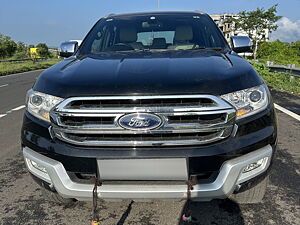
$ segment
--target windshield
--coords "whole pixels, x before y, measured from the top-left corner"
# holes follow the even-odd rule
[[[87,54],[97,54],[103,52],[125,51],[148,50],[186,50],[207,48],[222,49],[228,46],[225,40],[215,24],[207,15],[195,14],[196,15],[190,14],[184,15],[150,15],[136,16],[138,15],[124,16],[102,19],[95,25],[82,44],[78,54],[84,55]]]

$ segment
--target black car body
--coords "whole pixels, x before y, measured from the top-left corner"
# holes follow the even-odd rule
[[[92,198],[92,189],[94,184],[91,178],[96,177],[102,181],[102,186],[98,188],[98,197],[106,199],[185,199],[187,195],[186,180],[193,180],[194,186],[191,197],[195,200],[202,201],[242,194],[251,191],[264,181],[269,169],[276,146],[277,134],[276,122],[273,104],[268,89],[259,75],[248,62],[236,54],[229,46],[220,31],[208,15],[197,12],[153,12],[131,14],[113,15],[100,19],[87,36],[77,51],[70,57],[42,72],[32,89],[28,93],[27,102],[22,131],[22,149],[27,167],[37,182],[52,192],[66,199],[88,200]]]

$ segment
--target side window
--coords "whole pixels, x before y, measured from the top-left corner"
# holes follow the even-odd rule
[[[93,42],[92,46],[91,47],[91,53],[95,54],[100,52],[101,46],[100,48],[101,44],[101,39],[99,40],[95,39]]]
[[[96,33],[96,38],[95,36],[91,46],[91,53],[96,54],[100,52],[101,52],[104,38],[103,37],[105,36],[107,28],[107,26],[104,26],[102,30],[101,30]]]
[[[217,47],[223,47],[224,45],[222,38],[220,35],[219,30],[214,27],[213,24],[209,24],[206,28],[209,39],[209,42],[210,46]]]
[[[102,30],[97,32],[97,34],[91,46],[91,53],[92,53],[96,54],[101,52],[105,49],[113,45],[115,41],[116,37],[116,28],[115,26],[111,26],[107,25],[109,26],[104,26]]]

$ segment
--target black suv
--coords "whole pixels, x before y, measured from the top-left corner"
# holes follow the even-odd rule
[[[277,136],[276,120],[272,100],[267,87],[262,79],[249,63],[236,53],[250,51],[251,42],[248,37],[233,36],[231,48],[215,23],[208,15],[200,12],[149,12],[129,14],[110,15],[99,20],[88,34],[79,47],[77,42],[63,42],[61,55],[70,57],[42,72],[32,89],[28,91],[22,133],[22,150],[27,167],[35,180],[42,185],[46,196],[59,203],[68,203],[74,200],[91,200],[95,180],[100,180],[102,185],[98,187],[97,197],[107,200],[131,199],[135,200],[154,199],[170,199],[181,200],[187,198],[187,183],[192,184],[191,199],[197,201],[208,201],[212,199],[231,197],[242,203],[258,203],[264,195],[268,178],[267,174],[275,151]]]

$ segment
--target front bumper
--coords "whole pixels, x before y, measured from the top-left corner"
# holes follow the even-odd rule
[[[196,184],[191,192],[191,198],[196,201],[208,201],[212,199],[225,198],[232,194],[239,185],[265,172],[268,168],[270,164],[273,152],[271,145],[267,145],[249,153],[224,162],[216,179],[212,183],[200,184]],[[77,183],[71,180],[67,172],[62,163],[53,159],[47,157],[34,151],[27,147],[23,147],[23,153],[27,167],[32,174],[42,180],[48,183],[62,196],[66,198],[74,198],[78,200],[92,200],[92,195],[93,185],[87,184]],[[187,195],[187,185],[183,184],[110,184],[105,184],[98,188],[98,197],[105,200],[128,199],[138,200],[147,199],[168,199],[179,200],[186,199]],[[248,165],[266,157],[266,159],[261,166],[247,173],[242,173],[243,169]],[[32,165],[29,160],[37,163],[40,167],[45,169],[45,173]]]

